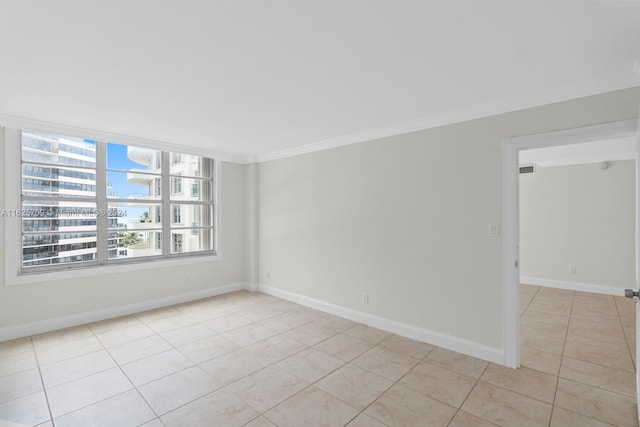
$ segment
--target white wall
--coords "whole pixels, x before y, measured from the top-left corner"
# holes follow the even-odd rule
[[[176,267],[94,276],[88,278],[12,286],[0,285],[0,329],[13,326],[78,314],[182,294],[245,281],[246,264],[245,241],[245,170],[246,166],[222,162],[222,260]],[[6,249],[3,243],[0,247],[0,280],[4,281],[4,253]],[[4,209],[4,174],[0,172],[0,203]],[[0,164],[4,165],[4,142],[0,139]],[[4,243],[4,224],[0,228],[0,241]]]
[[[490,225],[502,223],[502,138],[636,118],[640,101],[640,87],[491,117],[264,163],[259,167],[259,273],[261,282],[279,289],[493,347],[503,349],[502,252],[501,239],[489,236]],[[370,305],[362,302],[362,292],[370,293]]]
[[[608,169],[600,169],[597,164],[591,164],[538,168],[535,174],[520,174],[520,271],[522,277],[555,281],[572,282],[618,288],[635,287],[635,160],[609,162]],[[577,274],[570,274],[573,267]]]

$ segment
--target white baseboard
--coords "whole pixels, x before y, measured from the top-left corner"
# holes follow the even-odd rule
[[[504,350],[464,339],[419,327],[373,315],[287,291],[269,285],[259,284],[258,289],[261,292],[315,309],[380,329],[415,340],[424,342],[498,364],[505,365]]]
[[[19,325],[0,328],[0,342],[80,325],[103,320],[182,303],[241,290],[252,290],[250,284],[242,282],[214,287],[191,292],[154,299],[87,312],[50,319]]]
[[[521,276],[520,279],[520,283],[525,284],[556,288],[579,291],[586,292],[619,296],[624,296],[624,289],[604,285],[583,283],[550,279]]]

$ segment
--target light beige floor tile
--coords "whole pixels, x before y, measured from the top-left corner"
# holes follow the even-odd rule
[[[242,348],[207,361],[199,365],[218,383],[222,385],[227,385],[235,381],[253,373],[267,366],[264,360],[246,348]]]
[[[376,345],[390,337],[392,334],[388,332],[375,328],[363,324],[359,324],[345,331],[344,330],[344,334],[358,339],[372,345]]]
[[[241,346],[220,335],[210,337],[179,347],[177,349],[195,363],[201,363],[214,358],[238,349]]]
[[[163,423],[161,422],[159,418],[156,418],[152,420],[141,425],[140,427],[165,427]]]
[[[358,410],[337,399],[329,394],[313,386],[311,386],[292,397],[274,408],[265,414],[266,417],[279,427],[322,426],[343,426],[358,414]]]
[[[557,406],[553,408],[553,412],[550,427],[568,427],[572,426],[581,427],[610,427],[611,425],[600,421],[565,409]]]
[[[295,328],[284,332],[285,335],[302,343],[308,346],[312,346],[336,335],[336,331],[321,324],[316,320],[315,320]]]
[[[357,417],[352,420],[346,427],[386,427],[386,425],[382,423],[368,415],[364,413],[360,413]]]
[[[36,351],[39,364],[42,366],[71,358],[104,349],[103,345],[98,340],[95,336],[92,336],[76,340],[61,344],[48,346],[40,348]]]
[[[117,366],[110,355],[106,350],[100,350],[96,352],[86,354],[45,366],[41,367],[41,373],[44,384],[47,388],[90,375],[113,368]]]
[[[369,350],[373,345],[342,333],[330,338],[314,346],[314,348],[344,361],[348,362],[359,356]]]
[[[266,303],[266,305],[274,307],[281,311],[283,313],[291,311],[302,308],[302,306],[298,304],[285,300],[277,298]]]
[[[435,346],[427,343],[417,341],[394,334],[379,344],[380,346],[388,348],[393,351],[399,353],[421,360],[428,354],[436,348]]]
[[[165,341],[163,338],[158,335],[154,335],[134,341],[108,348],[108,350],[117,363],[121,365],[136,361],[171,349],[173,347]]]
[[[31,394],[2,403],[0,403],[0,425],[6,425],[10,427],[18,427],[35,425],[47,422],[50,418],[47,402],[44,392],[41,391],[36,393]]]
[[[277,427],[265,417],[261,416],[254,419],[250,422],[243,427]]]
[[[177,409],[161,417],[162,422],[168,427],[182,427],[186,426],[193,427],[230,426],[241,426],[246,424],[260,414],[257,412],[231,392],[225,389],[221,389]]]
[[[597,313],[606,315],[617,316],[618,314],[617,309],[614,304],[599,304],[581,303],[577,298],[574,302],[572,309],[572,313],[588,314],[593,313]]]
[[[130,342],[137,341],[152,335],[155,335],[155,332],[145,324],[136,325],[115,330],[112,330],[97,334],[96,335],[100,342],[107,348]]]
[[[586,312],[583,310],[572,310],[571,317],[571,321],[592,321],[606,323],[613,323],[618,322],[619,316],[616,314],[603,314],[595,312]]]
[[[522,317],[522,321],[527,321],[529,320],[534,322],[546,324],[559,327],[564,327],[568,326],[569,320],[569,314],[564,315],[555,313],[541,312],[528,309]]]
[[[562,356],[558,354],[555,354],[524,346],[521,346],[521,367],[527,368],[557,376],[560,368]]]
[[[231,314],[219,317],[203,322],[205,326],[219,333],[224,333],[245,326],[249,325],[253,323],[252,321],[244,317],[237,314]]]
[[[531,320],[522,319],[521,324],[521,329],[520,329],[523,334],[530,334],[536,336],[540,335],[557,339],[564,340],[566,336],[567,332],[567,326],[559,326],[546,323],[543,323]]]
[[[85,325],[77,326],[33,336],[32,338],[33,344],[36,350],[50,345],[57,345],[92,336],[93,334],[89,327]]]
[[[30,370],[37,367],[36,357],[34,352],[30,351],[30,352],[15,353],[7,356],[0,359],[0,377],[15,374],[24,371]]]
[[[141,396],[134,389],[126,392],[96,403],[55,419],[56,427],[84,427],[88,426],[97,427],[109,427],[111,426],[134,427],[151,420],[157,417]]]
[[[0,359],[17,353],[35,351],[31,341],[31,337],[27,337],[25,338],[15,339],[10,341],[0,342]]]
[[[279,333],[285,332],[300,326],[308,322],[300,321],[292,316],[288,312],[263,320],[258,323],[263,326],[273,330]]]
[[[195,308],[191,308],[183,311],[183,313],[190,317],[199,322],[204,322],[208,321],[224,316],[231,314],[235,311],[229,307],[223,305],[219,306],[216,306],[210,303],[205,307]]]
[[[398,353],[394,352],[387,347],[383,347],[378,345],[352,361],[353,364],[367,370],[382,376],[393,381],[397,381],[419,362],[417,359]]]
[[[254,322],[256,322],[272,317],[273,317],[283,313],[274,306],[265,305],[261,305],[256,307],[238,312],[238,314]]]
[[[628,347],[626,339],[622,337],[604,334],[573,327],[570,325],[567,336],[567,340],[595,346],[616,351],[620,351],[622,352],[627,351]]]
[[[549,302],[545,302],[533,301],[528,305],[527,309],[531,311],[539,312],[544,313],[549,313],[563,315],[569,315],[571,311],[571,303]]]
[[[6,376],[0,377],[0,403],[4,402],[38,392],[43,390],[40,374],[37,368],[35,368]]]
[[[142,323],[136,316],[131,315],[129,316],[124,316],[100,321],[88,324],[89,328],[91,329],[94,334],[101,333],[116,329],[120,329],[139,325]]]
[[[448,427],[496,427],[497,425],[478,417],[464,411],[458,411],[451,422]]]
[[[488,362],[469,356],[441,348],[437,348],[424,359],[429,363],[449,369],[471,377],[478,378],[481,376],[488,364]]]
[[[429,427],[447,426],[449,422],[455,414],[456,409],[450,406],[435,400],[422,394],[409,389],[401,385],[396,384],[364,411],[364,413],[391,427],[431,426]]]
[[[148,404],[152,407],[156,414],[162,415],[179,407],[185,404],[195,400],[220,388],[220,385],[216,384],[212,378],[199,367],[194,366],[151,382],[140,387],[138,389]]]
[[[619,318],[616,318],[616,322],[605,322],[581,319],[579,320],[573,319],[570,324],[570,328],[575,329],[583,330],[588,333],[595,332],[600,334],[611,335],[619,337],[625,337],[623,327]]]
[[[322,317],[327,314],[320,311],[316,310],[306,307],[301,307],[301,308],[288,312],[289,316],[292,321],[297,322],[299,326],[306,323],[310,322],[318,318]]]
[[[263,359],[268,364],[272,364],[280,361],[307,348],[308,347],[298,341],[283,335],[277,335],[247,347],[251,351]]]
[[[177,329],[182,328],[196,324],[197,320],[192,317],[188,316],[184,314],[176,314],[178,315],[163,318],[151,321],[144,322],[152,329],[157,333],[161,333],[171,331]]]
[[[607,390],[627,395],[635,398],[636,391],[635,377],[634,373],[606,367],[566,357],[563,357],[560,373],[560,377],[601,388]]]
[[[176,350],[170,350],[165,352],[144,358],[121,366],[122,369],[134,385],[139,386],[192,366],[193,362]]]
[[[562,355],[565,340],[562,338],[551,337],[525,331],[521,331],[521,346],[533,348],[550,353]]]
[[[216,335],[218,334],[211,329],[197,322],[196,324],[176,329],[167,332],[159,333],[163,338],[173,346],[177,347],[191,343]]]
[[[326,329],[333,331],[335,334],[343,332],[357,325],[357,323],[353,321],[329,314],[325,316],[319,318],[312,322]]]
[[[307,387],[308,383],[278,367],[270,366],[235,382],[227,387],[253,408],[262,413],[267,411]]]
[[[125,375],[117,367],[109,370],[88,376],[47,389],[47,396],[51,409],[52,415],[56,418],[89,405],[132,389],[132,385]]]
[[[516,427],[523,426],[548,426],[551,415],[551,405],[539,401],[486,383],[481,380],[472,391],[462,407],[463,410],[481,418],[495,423],[499,425]]]
[[[312,384],[342,366],[345,362],[339,359],[317,350],[311,348],[280,361],[277,365],[296,376]]]
[[[226,332],[222,335],[234,342],[245,347],[266,339],[277,334],[278,333],[255,323]]]
[[[475,384],[476,379],[442,367],[425,362],[421,362],[406,375],[399,383],[406,387],[457,408],[462,404]]]
[[[556,395],[555,405],[565,409],[615,425],[620,426],[637,426],[637,412],[635,399],[627,396],[560,378]]]
[[[612,368],[634,372],[634,366],[630,354],[627,352],[616,351],[571,341],[567,341],[565,345],[564,356],[567,357],[593,363]]]
[[[316,383],[317,387],[327,392],[354,407],[360,410],[364,409],[383,393],[393,385],[393,382],[376,374],[369,372],[351,364],[347,364]]]
[[[513,369],[491,363],[480,379],[486,382],[544,402],[552,404],[554,399],[557,382],[558,377],[522,367],[518,369]]]

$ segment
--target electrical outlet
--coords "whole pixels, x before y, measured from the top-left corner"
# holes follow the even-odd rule
[[[577,268],[575,267],[571,267],[570,271],[570,275],[576,275],[577,273]]]
[[[369,304],[369,294],[367,293],[363,293],[362,295],[362,299],[365,304]]]
[[[271,277],[271,272],[267,272],[266,275],[267,279],[270,279]]]

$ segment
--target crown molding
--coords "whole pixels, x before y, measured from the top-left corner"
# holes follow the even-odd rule
[[[592,85],[588,88],[566,88],[544,92],[525,97],[506,99],[469,108],[460,109],[419,119],[397,123],[374,129],[328,139],[321,141],[278,151],[253,156],[251,160],[260,163],[324,150],[423,130],[497,115],[590,96],[621,90],[640,87],[640,76],[633,75],[623,81],[609,82]]]

